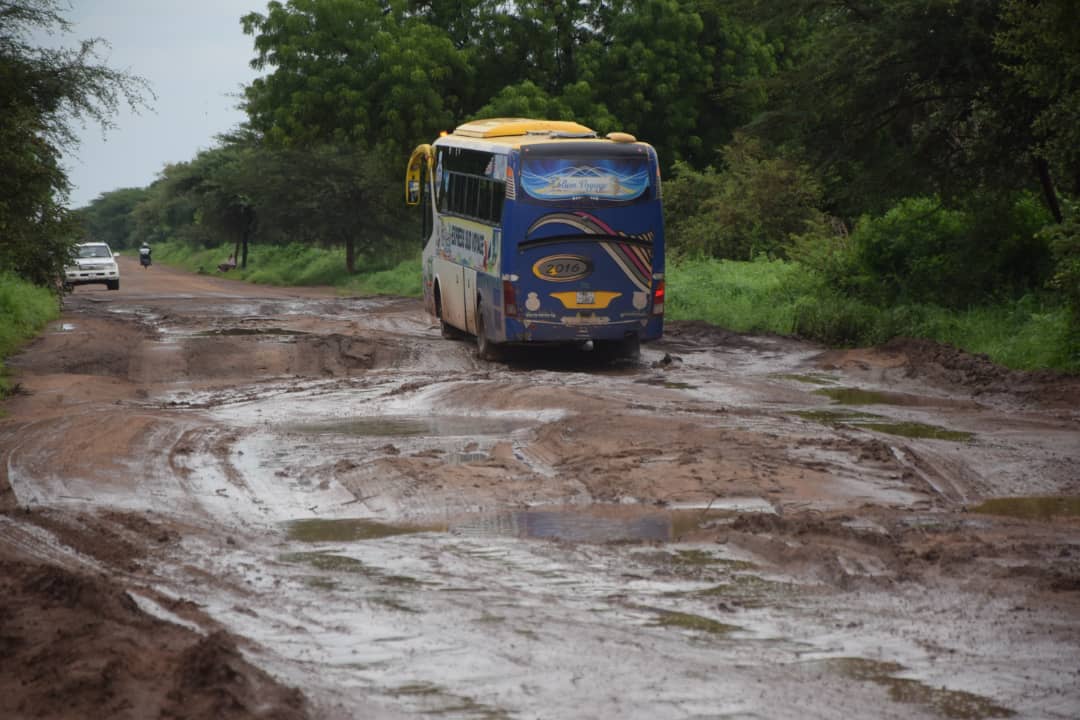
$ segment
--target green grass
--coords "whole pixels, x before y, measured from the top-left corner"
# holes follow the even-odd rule
[[[702,320],[739,332],[767,332],[804,337],[834,346],[868,346],[899,336],[921,337],[947,343],[973,353],[987,354],[994,362],[1008,367],[1026,370],[1048,368],[1080,373],[1080,350],[1069,336],[1069,314],[1065,307],[1034,296],[958,311],[931,305],[905,305],[880,308],[832,292],[804,266],[793,262],[761,260],[750,262],[705,259],[670,262],[667,269],[667,318],[675,320]]]
[[[346,270],[344,249],[326,249],[295,244],[283,246],[253,246],[249,248],[247,269],[237,268],[221,274],[216,267],[226,260],[231,250],[230,246],[206,249],[194,248],[179,242],[161,243],[154,247],[154,257],[156,262],[200,273],[219,275],[233,279],[274,286],[330,286],[352,294],[370,295],[387,294],[415,297],[421,296],[421,278],[419,253],[392,266],[385,262],[373,262],[362,258],[357,261],[359,272],[351,275]]]
[[[12,391],[3,362],[9,356],[23,343],[36,335],[46,324],[59,316],[59,305],[55,296],[49,290],[32,285],[8,273],[0,273],[0,399]]]
[[[975,353],[984,353],[1001,365],[1018,369],[1053,368],[1075,372],[1080,371],[1080,350],[1069,342],[1069,316],[1066,308],[1041,306],[1034,298],[1026,297],[1017,302],[974,308],[961,313],[956,313],[940,308],[929,308],[920,322],[914,323],[908,335],[926,337],[951,344]]]
[[[795,331],[798,300],[807,292],[801,269],[792,263],[764,260],[752,262],[704,259],[669,262],[666,269],[667,293],[665,308],[666,318],[676,320],[701,320],[739,332],[770,332],[790,335]]]

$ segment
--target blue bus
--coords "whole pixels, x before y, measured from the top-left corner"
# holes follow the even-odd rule
[[[425,307],[440,322],[444,337],[475,336],[480,357],[495,360],[505,344],[592,343],[595,350],[613,357],[637,357],[642,343],[662,336],[664,300],[664,232],[659,164],[654,148],[623,132],[602,136],[575,122],[511,118],[469,122],[413,151],[406,170],[406,203],[421,208],[424,246],[422,265]]]

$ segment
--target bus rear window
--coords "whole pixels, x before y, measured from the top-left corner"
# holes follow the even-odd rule
[[[628,203],[652,197],[651,178],[648,159],[642,156],[557,158],[548,156],[527,157],[523,158],[521,170],[521,186],[527,199],[537,202],[567,204]]]

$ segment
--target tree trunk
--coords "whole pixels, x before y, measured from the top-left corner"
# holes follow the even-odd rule
[[[1043,191],[1045,200],[1048,208],[1051,212],[1056,222],[1060,224],[1063,220],[1060,206],[1051,176],[1050,175],[1048,162],[1042,158],[1035,158],[1035,165]]]
[[[346,260],[346,266],[348,274],[353,274],[356,272],[355,267],[356,257],[354,239],[351,234],[345,238]]]
[[[246,269],[247,265],[250,229],[245,227],[242,237],[242,252],[240,264],[242,269]]]

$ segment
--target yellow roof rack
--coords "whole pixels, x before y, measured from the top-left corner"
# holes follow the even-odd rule
[[[480,138],[489,138],[535,134],[557,134],[573,136],[595,136],[595,131],[578,123],[567,121],[540,120],[524,118],[493,118],[465,123],[455,129],[454,134],[467,137]]]

